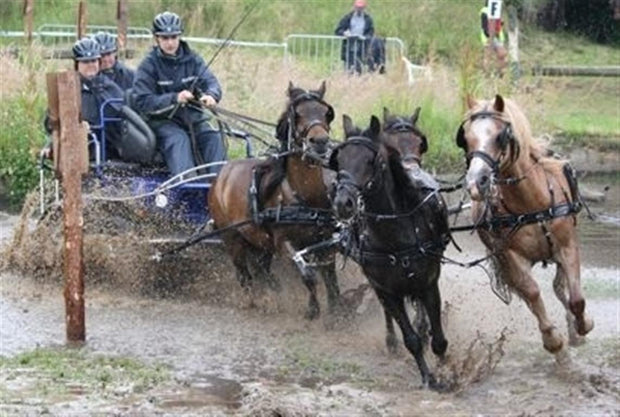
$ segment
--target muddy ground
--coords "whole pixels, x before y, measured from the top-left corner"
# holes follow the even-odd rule
[[[365,281],[350,261],[340,273],[342,287],[347,293],[353,313],[350,320],[334,320],[325,315],[311,323],[303,319],[306,298],[304,288],[292,268],[280,262],[275,266],[283,286],[281,293],[265,292],[255,298],[254,307],[240,290],[223,252],[218,247],[194,248],[173,259],[157,263],[150,259],[155,250],[140,233],[103,234],[87,215],[85,252],[87,262],[86,285],[87,352],[133,358],[148,364],[166,364],[173,378],[144,392],[125,391],[111,395],[73,390],[71,395],[29,397],[28,377],[7,382],[7,375],[0,375],[4,401],[0,405],[1,415],[83,415],[101,413],[108,415],[254,415],[277,416],[326,415],[551,415],[620,415],[620,278],[618,272],[620,245],[618,184],[614,184],[604,204],[592,206],[595,212],[605,214],[604,222],[591,223],[582,217],[583,279],[588,309],[596,324],[584,344],[567,349],[570,363],[559,364],[543,349],[536,323],[525,304],[516,298],[507,306],[492,293],[487,276],[478,268],[468,270],[445,264],[441,278],[445,331],[450,344],[445,361],[439,363],[429,351],[426,355],[438,376],[454,385],[454,391],[441,394],[423,389],[415,363],[402,346],[396,356],[387,353],[382,313],[372,293],[361,297],[354,290]],[[4,272],[0,276],[0,355],[8,357],[40,347],[64,345],[64,306],[59,267],[57,222],[26,227],[28,233],[20,235],[20,218],[0,213],[1,239],[11,249],[3,253]],[[554,268],[536,267],[546,305],[558,327],[565,330],[564,313],[551,288]],[[465,253],[449,248],[448,256],[465,262],[485,253],[476,238],[465,233],[456,236]]]

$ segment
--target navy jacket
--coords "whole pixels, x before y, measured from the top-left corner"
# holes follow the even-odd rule
[[[167,118],[177,101],[177,95],[181,90],[190,89],[196,78],[199,80],[194,84],[203,93],[213,96],[218,103],[222,96],[220,84],[214,75],[207,67],[203,59],[191,50],[185,41],[180,41],[179,49],[174,57],[166,55],[156,45],[141,63],[136,72],[133,88],[136,110],[148,117],[150,121]],[[172,119],[184,127],[187,122],[195,123],[206,119],[204,112],[189,106],[179,106]]]
[[[363,12],[365,24],[364,31],[364,38],[365,36],[364,45],[365,46],[364,50],[367,50],[371,39],[374,35],[374,24],[372,19],[370,15],[365,12]],[[344,32],[350,28],[350,21],[353,15],[354,11],[352,11],[344,16],[340,21],[335,31],[335,35],[344,36]],[[344,39],[342,43],[341,56],[342,61],[347,60],[348,40]]]
[[[100,73],[91,79],[87,79],[80,76],[81,90],[81,119],[89,123],[91,131],[96,134],[99,140],[101,140],[101,131],[98,127],[101,125],[100,110],[101,105],[108,99],[115,98],[124,99],[124,94],[120,87],[105,76]],[[107,158],[114,158],[119,157],[115,147],[122,141],[121,126],[121,122],[106,122],[105,130],[106,134],[106,144]],[[121,109],[124,103],[122,102],[116,102],[107,104],[104,110],[104,116],[117,118],[121,117]],[[48,133],[52,133],[52,128],[48,113],[46,113],[44,124],[45,129]]]
[[[124,91],[132,88],[134,80],[134,71],[126,66],[122,62],[116,61],[113,67],[105,70],[101,70],[101,72],[113,81]]]

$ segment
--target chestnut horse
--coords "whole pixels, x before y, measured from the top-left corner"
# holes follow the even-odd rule
[[[288,83],[288,103],[277,124],[276,133],[283,153],[264,160],[250,159],[232,161],[224,166],[211,188],[208,198],[208,205],[216,229],[228,228],[221,236],[235,266],[238,280],[244,288],[257,281],[264,283],[275,283],[276,279],[271,275],[270,268],[273,255],[278,252],[292,258],[296,251],[330,238],[335,228],[321,165],[316,163],[328,150],[330,124],[334,117],[333,108],[324,101],[325,87],[324,81],[317,91],[307,91]],[[340,297],[335,268],[335,251],[318,252],[317,266],[325,282],[328,298],[328,307],[331,313],[339,306]],[[317,298],[314,268],[301,268],[304,283],[310,292],[306,318],[311,319],[318,317],[320,310]]]
[[[456,138],[457,145],[465,151],[468,168],[465,182],[472,201],[472,216],[480,237],[488,249],[498,279],[522,298],[537,318],[544,348],[553,353],[559,353],[564,345],[564,338],[548,317],[538,285],[532,274],[532,267],[535,263],[553,261],[558,265],[553,285],[556,296],[565,306],[571,344],[576,342],[579,335],[586,335],[593,327],[594,323],[585,313],[585,303],[580,284],[580,260],[575,216],[581,207],[581,203],[573,170],[567,162],[551,158],[547,150],[533,140],[529,123],[520,108],[512,101],[497,95],[494,100],[477,101],[468,96],[468,110]]]
[[[442,254],[449,239],[449,232],[446,209],[438,210],[436,204],[430,203],[437,192],[426,188],[425,181],[413,180],[412,173],[403,167],[401,149],[392,146],[405,137],[384,139],[379,120],[372,115],[370,127],[364,132],[353,126],[349,117],[344,115],[343,122],[347,139],[334,150],[330,158],[330,167],[337,172],[337,183],[333,201],[334,209],[339,220],[348,225],[347,231],[350,235],[343,250],[359,263],[383,306],[388,330],[388,347],[396,341],[393,333],[392,318],[396,321],[402,332],[405,346],[414,357],[421,373],[423,384],[435,389],[445,388],[431,373],[424,357],[422,339],[412,324],[405,308],[405,299],[420,301],[430,321],[432,339],[431,346],[434,353],[441,356],[445,353],[448,344],[443,333],[441,322],[441,302],[438,284]],[[411,119],[396,118],[395,122],[386,126],[388,134],[399,136],[408,136],[415,131],[415,119],[418,115]],[[419,160],[421,152],[418,148],[413,159]]]

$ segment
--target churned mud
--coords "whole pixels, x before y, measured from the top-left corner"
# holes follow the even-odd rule
[[[374,295],[363,291],[364,278],[351,260],[338,272],[351,317],[335,319],[324,312],[314,323],[302,319],[307,300],[305,289],[292,266],[278,260],[274,268],[283,286],[279,294],[259,287],[253,297],[241,291],[223,249],[217,246],[199,245],[168,259],[154,260],[153,255],[173,246],[148,242],[171,225],[155,221],[151,231],[143,218],[139,229],[134,225],[140,210],[111,208],[89,209],[85,217],[86,306],[87,350],[92,353],[133,358],[148,364],[165,364],[173,377],[143,392],[127,390],[113,393],[71,391],[71,395],[31,397],[32,375],[0,373],[1,415],[79,415],[101,413],[108,415],[248,415],[257,416],[354,415],[618,415],[620,400],[620,278],[618,274],[619,237],[617,184],[601,205],[591,207],[605,222],[580,219],[583,259],[582,278],[588,310],[595,320],[595,328],[580,346],[567,349],[567,359],[559,363],[544,351],[535,320],[524,303],[515,297],[507,306],[492,293],[487,275],[479,268],[466,269],[446,263],[441,278],[444,329],[450,344],[445,360],[439,362],[430,351],[426,355],[435,374],[452,388],[447,394],[423,390],[415,362],[402,345],[395,356],[386,351],[383,316]],[[0,237],[4,243],[0,281],[0,355],[9,357],[38,348],[64,345],[64,302],[62,298],[59,214],[50,212],[44,222],[0,213]],[[547,307],[556,325],[566,333],[564,311],[550,288],[555,268],[535,267]],[[477,238],[466,233],[455,236],[464,253],[451,247],[446,256],[461,261],[473,260],[485,253]]]

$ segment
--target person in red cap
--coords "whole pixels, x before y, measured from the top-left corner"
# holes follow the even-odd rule
[[[344,61],[345,67],[348,71],[361,73],[363,58],[369,47],[370,40],[374,35],[374,26],[372,18],[365,10],[367,6],[366,0],[355,0],[353,6],[353,10],[345,15],[340,21],[335,31],[336,36],[337,35],[346,37],[342,40],[341,58]]]

